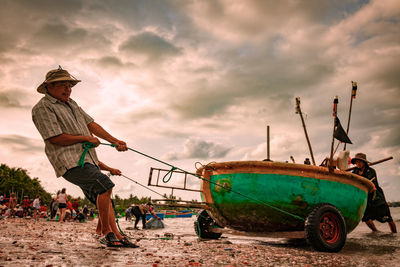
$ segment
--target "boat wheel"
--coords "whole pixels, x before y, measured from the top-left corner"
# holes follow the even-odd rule
[[[345,222],[343,217],[340,212],[337,208],[330,204],[318,204],[312,211],[309,215],[307,219],[305,225],[306,235],[308,241],[314,249],[318,251],[333,252],[337,252],[341,250],[345,243],[347,234]]]
[[[198,214],[197,219],[194,223],[194,228],[197,235],[201,238],[213,239],[217,239],[221,237],[222,233],[218,233],[212,232],[212,228],[219,227],[216,223],[211,217],[205,209]]]

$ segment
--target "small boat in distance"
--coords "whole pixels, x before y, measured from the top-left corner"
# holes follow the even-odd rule
[[[165,217],[165,213],[163,212],[155,212],[155,213],[162,221]],[[146,219],[147,221],[154,217],[153,215],[148,213],[147,215],[146,213]]]
[[[188,218],[192,217],[193,213],[191,210],[185,210],[183,211],[179,211],[177,212],[175,217],[178,218]]]

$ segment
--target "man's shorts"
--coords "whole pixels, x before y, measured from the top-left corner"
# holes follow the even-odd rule
[[[86,162],[83,168],[79,167],[75,167],[67,171],[63,176],[66,180],[80,187],[85,195],[92,203],[96,205],[97,196],[104,193],[114,187],[115,185],[108,176],[102,173],[99,168],[94,165]]]

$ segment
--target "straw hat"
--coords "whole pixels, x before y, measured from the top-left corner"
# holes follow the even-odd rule
[[[362,161],[363,162],[367,165],[370,163],[367,160],[366,154],[362,153],[358,153],[351,159],[351,163],[354,164],[355,164],[355,161],[358,160]]]
[[[67,70],[62,69],[60,65],[58,69],[50,70],[46,75],[45,81],[41,84],[39,86],[37,89],[38,92],[44,94],[46,93],[46,85],[55,82],[63,81],[67,81],[71,82],[71,85],[74,86],[79,82],[81,82],[81,80],[79,80],[74,77],[70,74],[69,74]]]

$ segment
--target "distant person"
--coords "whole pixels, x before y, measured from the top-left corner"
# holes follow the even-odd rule
[[[105,237],[107,246],[123,247],[139,247],[119,232],[115,220],[115,216],[111,201],[112,189],[115,185],[107,175],[103,174],[100,170],[105,170],[99,161],[94,147],[100,146],[100,138],[112,143],[118,151],[128,151],[127,143],[114,137],[109,133],[90,116],[71,98],[72,88],[81,81],[72,76],[68,71],[60,68],[48,71],[44,80],[36,90],[45,96],[32,108],[32,118],[34,123],[45,143],[45,152],[56,173],[57,177],[62,177],[81,188],[85,196],[89,196],[92,202],[97,205],[102,233]],[[84,151],[82,145],[85,141],[95,146],[89,148],[83,160],[83,165],[79,167],[78,163]]]
[[[354,158],[351,159],[351,163],[356,165],[355,170],[354,168],[353,173],[357,174],[366,178],[372,182],[376,188],[375,192],[368,195],[368,200],[367,205],[362,221],[366,223],[369,228],[373,231],[378,231],[373,221],[376,220],[382,223],[386,223],[387,222],[392,233],[397,233],[396,226],[392,219],[389,207],[385,199],[384,193],[381,187],[379,186],[376,173],[373,168],[369,167],[366,155],[363,153],[357,153]]]
[[[74,202],[72,204],[72,208],[76,211],[74,212],[78,211],[78,210],[80,206],[80,204],[79,204],[77,199],[74,199]]]
[[[309,158],[305,158],[304,164],[307,165],[311,165],[310,159]]]
[[[84,207],[82,213],[86,216],[84,217],[88,217],[89,211],[88,207],[86,206],[88,205],[84,205]]]
[[[37,195],[33,202],[32,206],[33,208],[33,218],[37,220],[39,219],[40,209],[41,205],[40,204],[40,197],[41,196]]]
[[[10,217],[15,218],[16,209],[17,203],[16,195],[15,193],[11,193],[9,201],[10,215]]]
[[[128,207],[125,211],[125,215],[126,221],[131,221],[131,215],[132,207]]]
[[[160,217],[159,217],[154,213],[153,206],[151,202],[146,203],[148,204],[140,204],[133,207],[132,212],[132,216],[133,214],[136,218],[134,228],[138,230],[139,229],[137,226],[141,218],[143,224],[142,229],[145,229],[146,227],[146,216],[147,212],[150,212],[156,219],[160,220]]]
[[[61,223],[64,222],[64,219],[66,212],[68,197],[66,193],[66,189],[64,187],[59,194],[58,194],[56,198],[56,202],[58,203],[58,207],[60,212],[59,220]]]
[[[57,196],[53,196],[49,206],[50,212],[50,218],[52,221],[55,217],[57,213],[58,208],[58,204],[56,200]]]
[[[72,201],[67,200],[67,205],[66,216],[66,220],[68,221],[72,219],[73,219],[74,211],[73,206],[71,202]]]
[[[31,202],[28,196],[24,196],[23,200],[22,201],[23,217],[26,217],[30,215],[31,203]]]
[[[86,217],[78,208],[76,211],[76,216],[74,217],[74,221],[76,221],[81,222],[81,223],[86,221]]]

